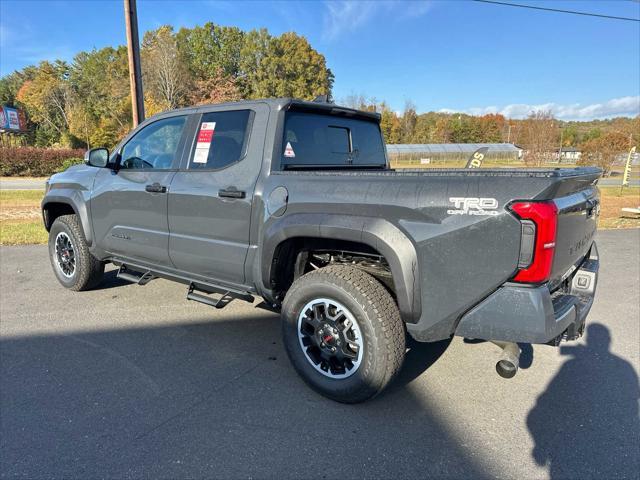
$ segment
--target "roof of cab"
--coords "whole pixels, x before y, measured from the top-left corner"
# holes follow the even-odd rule
[[[333,103],[314,101],[310,101],[288,97],[278,98],[247,100],[214,104],[209,104],[187,107],[159,113],[145,120],[145,123],[152,119],[156,120],[160,118],[172,116],[179,114],[185,114],[216,111],[220,109],[229,109],[229,107],[234,107],[245,108],[260,104],[267,104],[271,109],[275,110],[290,109],[308,111],[325,111],[331,114],[365,118],[378,121],[380,120],[380,113],[363,111],[337,105]]]

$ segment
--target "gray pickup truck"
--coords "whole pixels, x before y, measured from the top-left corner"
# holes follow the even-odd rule
[[[517,373],[520,350],[517,343],[552,344],[580,337],[595,294],[599,260],[594,238],[599,210],[598,169],[461,169],[390,170],[378,114],[345,108],[324,102],[276,99],[195,107],[163,113],[144,121],[110,153],[102,147],[87,151],[86,164],[72,167],[48,180],[42,209],[53,269],[62,286],[79,291],[99,286],[107,262],[117,265],[119,277],[142,285],[158,277],[186,284],[188,299],[221,308],[234,299],[253,301],[255,295],[264,298],[262,305],[281,312],[283,341],[294,368],[311,387],[331,399],[351,403],[363,401],[382,391],[402,366],[408,336],[418,342],[435,342],[455,335],[494,342],[501,348],[495,369],[507,379]]]

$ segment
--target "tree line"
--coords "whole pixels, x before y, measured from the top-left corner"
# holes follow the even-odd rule
[[[388,144],[467,143],[513,143],[523,148],[525,164],[539,166],[556,159],[561,148],[576,147],[583,153],[579,163],[600,166],[608,171],[617,156],[628,151],[633,145],[637,145],[640,138],[640,115],[633,118],[621,117],[607,120],[577,121],[564,121],[554,118],[551,111],[532,111],[525,119],[509,119],[500,114],[490,114],[476,116],[460,113],[429,112],[418,115],[412,102],[407,102],[402,112],[394,112],[386,102],[360,95],[350,95],[340,102],[351,107],[381,113],[381,128]]]
[[[334,79],[323,55],[314,49],[304,37],[292,32],[273,37],[266,29],[244,31],[236,27],[222,26],[210,22],[203,25],[175,30],[169,24],[147,32],[140,43],[146,116],[184,106],[247,99],[288,96],[312,100],[318,95],[331,95]],[[131,110],[127,50],[124,45],[77,53],[71,62],[57,60],[26,67],[0,79],[0,103],[24,108],[30,125],[27,144],[48,147],[87,148],[93,146],[114,146],[131,128]],[[337,102],[345,106],[381,113],[381,128],[387,143],[488,143],[511,142],[523,147],[527,164],[541,165],[562,147],[574,146],[583,149],[585,162],[608,165],[615,156],[637,143],[640,132],[640,117],[584,122],[566,122],[555,119],[550,112],[534,111],[526,119],[509,119],[499,114],[476,116],[460,113],[427,112],[419,114],[414,104],[408,100],[402,113],[392,110],[386,102],[360,95],[351,95]]]
[[[290,31],[274,37],[265,29],[246,31],[236,28],[207,23],[201,26],[174,31],[173,27],[166,25],[145,33],[141,43],[141,58],[146,116],[166,110],[192,105],[256,98],[289,96],[307,99],[331,93],[334,77],[323,56],[310,45],[306,38]],[[84,147],[103,145],[112,146],[131,129],[131,110],[127,50],[124,45],[77,53],[71,62],[59,60],[43,62],[12,73],[0,79],[0,103],[25,109],[30,125],[28,144],[37,146]]]

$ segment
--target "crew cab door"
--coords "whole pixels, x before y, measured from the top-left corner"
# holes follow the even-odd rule
[[[169,225],[169,246],[170,258],[177,269],[225,284],[245,285],[244,265],[249,246],[251,210],[255,185],[261,168],[265,130],[269,112],[266,106],[257,105],[250,109],[222,108],[200,114],[197,120],[195,134],[182,166],[173,179],[168,199]]]
[[[91,202],[92,222],[97,245],[114,256],[136,260],[148,264],[171,267],[168,250],[167,193],[180,161],[185,139],[186,114],[157,120],[142,127],[119,148],[119,166],[114,169],[103,168],[96,176]]]

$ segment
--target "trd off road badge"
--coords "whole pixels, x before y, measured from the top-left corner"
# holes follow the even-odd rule
[[[495,216],[499,214],[498,207],[498,201],[494,198],[461,197],[450,197],[449,201],[454,204],[454,208],[447,210],[447,214],[452,215],[465,215],[488,216]]]

